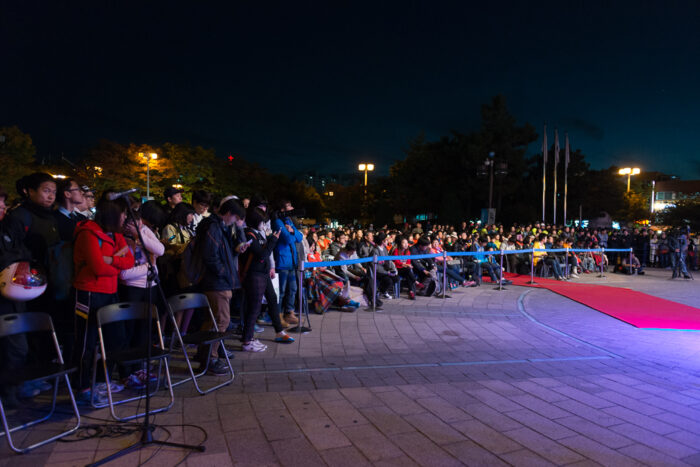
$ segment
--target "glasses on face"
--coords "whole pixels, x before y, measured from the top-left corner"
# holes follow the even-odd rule
[[[93,195],[85,195],[86,200],[87,199],[91,199],[94,200],[95,198],[95,196]]]

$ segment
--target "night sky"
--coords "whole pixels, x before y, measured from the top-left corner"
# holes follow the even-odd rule
[[[400,157],[409,140],[423,130],[429,139],[448,134],[451,129],[467,132],[478,127],[480,106],[498,93],[504,94],[517,121],[534,123],[539,134],[545,120],[550,130],[568,131],[574,148],[580,148],[595,168],[627,164],[692,178],[700,177],[699,133],[700,125],[700,1],[575,2],[415,2],[220,2],[143,2],[136,8],[124,2],[94,2],[79,8],[72,2],[6,2],[0,13],[0,126],[15,124],[33,137],[40,156],[62,154],[73,158],[102,138],[125,143],[186,142],[215,148],[220,156],[238,155],[280,172],[351,172],[359,161],[374,161],[382,174]],[[539,151],[540,140],[530,147],[531,155]]]

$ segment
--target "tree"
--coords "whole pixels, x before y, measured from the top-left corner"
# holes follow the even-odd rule
[[[18,179],[37,170],[34,157],[36,153],[36,149],[30,136],[24,133],[16,126],[9,127],[0,127],[0,159],[2,162],[2,170],[0,170],[0,185],[10,193],[14,192],[15,184]]]
[[[700,230],[700,199],[687,199],[676,202],[675,207],[668,207],[663,211],[658,214],[658,219],[662,224],[677,227],[684,227],[689,226],[691,230],[696,232]]]

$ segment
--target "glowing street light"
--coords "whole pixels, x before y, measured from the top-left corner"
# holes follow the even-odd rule
[[[147,169],[147,194],[146,198],[150,200],[150,161],[152,160],[156,160],[158,157],[157,153],[151,153],[147,155],[142,152],[139,152],[138,155],[142,158],[146,157]]]
[[[631,191],[630,190],[630,180],[632,175],[637,175],[641,173],[641,172],[640,168],[632,168],[626,167],[628,168],[623,168],[619,169],[619,175],[627,175],[627,192]]]
[[[364,186],[367,186],[368,177],[368,173],[369,171],[373,171],[375,167],[373,163],[360,163],[358,166],[358,170],[362,172],[364,172]]]

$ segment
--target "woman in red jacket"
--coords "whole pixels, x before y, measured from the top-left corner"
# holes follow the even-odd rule
[[[117,291],[119,272],[134,267],[134,258],[121,232],[126,216],[126,206],[122,200],[111,201],[103,198],[99,203],[94,221],[86,220],[79,223],[74,233],[74,253],[75,275],[73,285],[76,290],[75,321],[76,336],[74,362],[79,369],[77,377],[76,389],[80,391],[79,398],[84,401],[90,402],[91,369],[97,338],[96,311],[101,307],[118,302]],[[104,402],[104,393],[100,391],[91,398],[97,402]],[[105,335],[106,341],[116,341],[119,337]],[[112,334],[105,328],[106,333]]]

